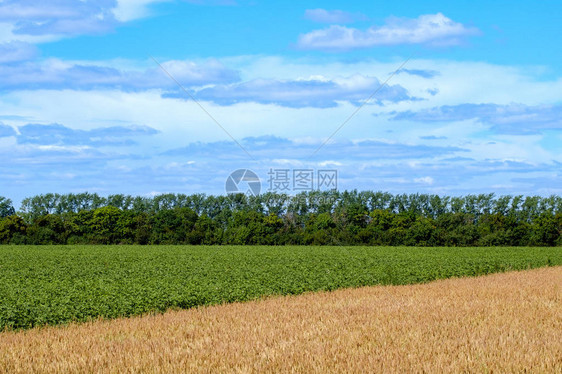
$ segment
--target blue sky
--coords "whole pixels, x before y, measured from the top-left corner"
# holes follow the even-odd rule
[[[399,193],[423,192],[455,195],[485,192],[501,194],[558,194],[562,192],[562,53],[557,39],[562,33],[562,4],[558,1],[455,1],[348,2],[324,1],[279,2],[250,0],[136,0],[66,1],[0,0],[0,185],[0,194],[19,202],[23,197],[46,192],[87,192],[150,195],[167,192],[224,194],[224,182],[230,172],[239,168],[254,169],[267,185],[267,171],[272,168],[338,169],[338,189],[383,190]],[[245,152],[159,68],[151,56],[193,95],[220,125],[244,148]],[[359,107],[357,114],[318,152],[313,152]],[[407,64],[365,104],[366,99],[409,57]]]

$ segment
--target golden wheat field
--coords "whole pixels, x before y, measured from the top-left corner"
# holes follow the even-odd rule
[[[40,372],[296,372],[534,372],[562,373],[562,266],[527,271],[498,274],[476,278],[450,279],[422,285],[371,287],[266,299],[257,301],[170,312],[164,314],[59,327],[0,333],[0,372]]]

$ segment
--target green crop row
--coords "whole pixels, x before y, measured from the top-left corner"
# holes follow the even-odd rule
[[[554,247],[528,248],[519,247],[455,248],[375,247],[340,247],[176,246],[0,246],[0,329],[15,329],[88,320],[100,317],[112,318],[164,311],[171,308],[188,308],[197,306],[255,299],[267,295],[285,295],[313,291],[381,284],[410,284],[457,276],[473,276],[504,271],[562,264],[562,249]]]

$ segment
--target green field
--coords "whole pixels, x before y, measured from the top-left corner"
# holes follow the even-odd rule
[[[196,306],[254,299],[266,295],[285,295],[313,291],[381,284],[409,284],[456,276],[472,276],[504,271],[562,264],[562,247],[528,248],[515,247],[457,248],[371,247],[286,247],[226,246],[220,247],[184,246],[0,246],[0,329],[28,328],[40,325],[84,321],[98,317],[112,318],[166,310],[170,308],[187,308]]]

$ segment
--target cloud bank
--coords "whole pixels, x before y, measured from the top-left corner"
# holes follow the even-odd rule
[[[241,102],[254,102],[264,104],[274,104],[296,108],[309,107],[324,108],[336,106],[338,102],[361,102],[369,97],[382,83],[376,78],[357,75],[352,77],[331,79],[287,80],[272,80],[260,79],[229,85],[219,85],[201,90],[197,94],[198,98],[215,102],[222,105],[230,105]],[[386,85],[379,90],[376,98],[377,102],[389,101],[394,102],[413,100],[405,88],[399,85]]]
[[[18,128],[19,134],[15,135],[19,144],[28,144],[58,146],[96,146],[100,147],[109,146],[123,146],[135,144],[133,138],[139,136],[156,135],[158,131],[147,126],[116,126],[86,130],[74,129],[58,124],[40,125],[42,124],[28,124]]]
[[[338,25],[333,25],[325,29],[315,30],[300,36],[297,44],[300,49],[307,49],[342,51],[348,50],[405,44],[421,44],[435,46],[446,46],[457,45],[463,42],[466,37],[479,34],[478,29],[466,26],[452,20],[440,13],[434,14],[422,15],[415,19],[391,17],[387,19],[386,24],[382,26],[373,26],[366,30],[361,30]]]
[[[472,104],[468,103],[458,105],[434,107],[417,111],[406,111],[398,113],[393,116],[393,120],[406,120],[430,123],[431,122],[451,122],[475,119],[483,123],[491,125],[491,129],[499,133],[521,135],[536,134],[548,130],[562,130],[562,105],[546,105],[530,106],[522,104],[500,105],[488,103],[489,104]]]

